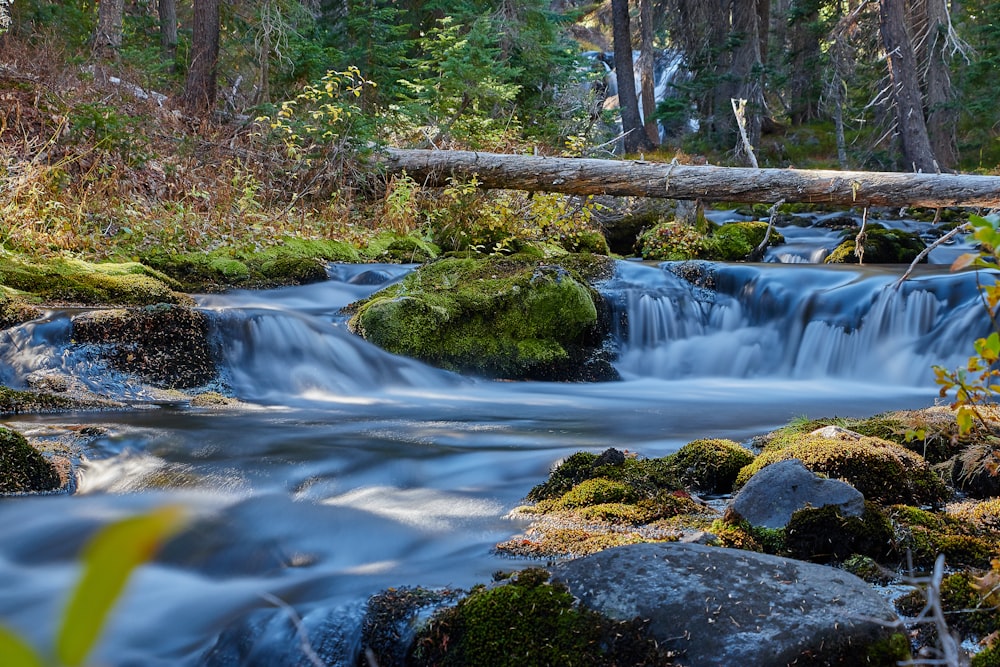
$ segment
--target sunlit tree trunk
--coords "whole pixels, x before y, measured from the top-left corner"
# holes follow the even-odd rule
[[[123,28],[124,0],[100,0],[98,7],[98,22],[93,39],[93,51],[96,56],[106,57],[116,55],[122,46]]]
[[[910,39],[906,31],[904,19],[905,15],[904,0],[880,0],[880,31],[886,55],[899,134],[906,168],[927,173],[939,171],[929,139],[924,114],[915,56]]]
[[[654,146],[659,145],[660,141],[658,124],[654,117],[656,112],[655,87],[655,65],[653,13],[652,0],[639,0],[640,14],[640,67],[643,120],[647,137]]]
[[[176,56],[176,51],[178,42],[177,23],[176,0],[158,0],[159,25],[161,49],[164,59],[168,61],[173,62]]]
[[[615,66],[624,136],[624,149],[626,153],[634,153],[644,150],[651,150],[653,147],[645,133],[640,116],[636,91],[632,51],[629,13],[627,0],[612,0],[612,11]]]
[[[192,35],[191,60],[185,84],[183,103],[186,111],[193,115],[203,116],[211,112],[215,104],[217,93],[217,64],[219,52],[220,26],[219,0],[194,0],[194,15]]]

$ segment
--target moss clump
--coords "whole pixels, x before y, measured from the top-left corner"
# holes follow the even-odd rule
[[[38,308],[25,301],[23,297],[12,292],[9,292],[0,285],[0,330],[15,326],[39,317],[41,312]]]
[[[637,499],[634,491],[628,486],[620,482],[601,478],[592,478],[584,481],[574,487],[557,501],[554,507],[556,509],[570,509],[593,505],[612,503],[624,503],[631,502]]]
[[[909,506],[898,505],[891,508],[890,517],[895,525],[901,551],[909,549],[916,565],[932,565],[938,554],[944,554],[949,565],[954,566],[965,565],[975,567],[987,567],[996,553],[996,541],[998,537],[996,532],[979,533],[973,525],[954,518]]]
[[[910,263],[927,247],[919,235],[901,230],[873,227],[867,229],[865,233],[863,259],[865,263],[875,264],[886,263]],[[844,232],[843,241],[826,257],[825,263],[858,263],[855,240],[857,233],[854,229]]]
[[[941,583],[940,594],[942,610],[947,614],[949,627],[965,635],[976,635],[982,638],[1000,629],[1000,614],[996,607],[998,601],[995,592],[991,594],[989,589],[983,590],[976,577],[967,572],[959,572],[944,577]],[[899,599],[896,603],[897,608],[904,614],[914,616],[918,614],[927,602],[922,590],[916,590]]]
[[[660,665],[669,663],[654,641],[644,636],[642,622],[616,622],[578,605],[564,586],[548,582],[548,572],[530,568],[519,573],[506,583],[492,588],[478,587],[452,608],[439,612],[417,636],[410,658],[412,665],[515,667],[562,665]]]
[[[854,554],[842,562],[842,566],[844,570],[851,573],[869,583],[880,585],[886,585],[895,578],[895,574],[880,565],[872,557],[859,554]]]
[[[885,505],[900,503],[916,505],[938,503],[949,496],[948,489],[923,458],[901,446],[879,438],[863,437],[857,440],[820,437],[816,435],[806,435],[795,439],[781,449],[769,449],[757,457],[754,462],[741,470],[736,481],[736,486],[742,486],[755,473],[768,464],[787,459],[799,459],[811,471],[847,481],[860,491],[869,500]]]
[[[0,414],[20,414],[62,412],[78,410],[122,408],[123,404],[98,399],[92,400],[76,399],[48,393],[29,391],[20,391],[0,386]]]
[[[27,443],[24,437],[15,431],[0,426],[0,493],[19,493],[45,491],[57,489],[61,486],[61,481],[53,464]]]
[[[671,221],[659,223],[642,234],[637,242],[642,258],[647,260],[668,261],[677,261],[701,258],[707,257],[709,245],[706,235],[685,223]]]
[[[413,357],[443,368],[490,377],[516,379],[609,379],[613,370],[592,365],[604,336],[598,325],[597,295],[567,268],[516,258],[463,259],[449,258],[425,265],[398,283],[361,302],[349,324],[353,331],[390,352]]]
[[[37,262],[20,259],[15,256],[3,255],[0,259],[0,284],[34,295],[43,300],[90,304],[146,305],[156,303],[191,303],[190,297],[175,291],[180,285],[165,275],[136,262],[94,264],[78,260],[60,258]]]
[[[816,562],[842,561],[854,554],[869,556],[879,561],[884,561],[895,555],[893,528],[888,518],[874,503],[866,502],[865,511],[861,517],[843,516],[836,506],[803,509],[794,513],[784,530],[787,553],[794,558]]]
[[[731,491],[739,471],[753,461],[754,455],[748,450],[732,440],[720,439],[699,439],[687,444],[666,459],[670,468],[685,486],[699,492],[715,494],[727,493]]]
[[[557,499],[585,480],[601,478],[620,482],[628,486],[637,497],[651,498],[664,491],[668,492],[681,490],[682,486],[666,459],[643,459],[627,456],[620,451],[612,448],[599,455],[588,452],[577,452],[558,465],[550,474],[549,479],[531,489],[527,495],[527,499],[535,502],[550,499]]]
[[[722,261],[740,261],[747,260],[750,256],[764,240],[769,223],[758,221],[751,222],[734,222],[725,224],[715,229],[708,240],[707,258]],[[773,229],[768,241],[769,246],[778,245],[784,243],[784,237]]]
[[[412,263],[423,263],[438,257],[441,253],[441,249],[436,245],[412,234],[407,235],[390,232],[384,232],[369,240],[368,244],[361,252],[367,258],[379,262]]]
[[[638,533],[607,530],[595,530],[591,527],[583,528],[560,528],[547,526],[531,530],[523,536],[510,539],[496,545],[497,551],[508,555],[533,558],[545,558],[569,556],[575,557],[588,555],[615,547],[652,541]]]
[[[1000,498],[991,498],[983,501],[971,501],[948,506],[947,510],[948,516],[969,524],[979,531],[1000,531]]]

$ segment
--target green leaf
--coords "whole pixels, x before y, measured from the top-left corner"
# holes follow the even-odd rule
[[[43,661],[36,651],[21,638],[5,628],[0,627],[0,663],[6,667],[43,667]]]
[[[107,525],[92,538],[83,555],[84,571],[67,607],[57,641],[57,658],[67,666],[75,667],[83,663],[96,641],[111,609],[121,593],[132,570],[152,557],[162,542],[178,531],[185,522],[183,507],[167,506],[142,515],[129,518]]]

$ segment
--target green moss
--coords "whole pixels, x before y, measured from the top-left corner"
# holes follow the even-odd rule
[[[805,508],[794,513],[784,530],[787,553],[797,559],[818,562],[842,561],[854,554],[869,556],[881,562],[895,556],[893,528],[888,518],[874,503],[866,502],[865,511],[861,517],[843,516],[836,506],[831,505],[820,508]]]
[[[571,379],[581,372],[587,354],[594,351],[598,315],[595,301],[601,298],[566,269],[519,258],[490,258],[485,260],[448,258],[423,266],[400,282],[360,303],[350,325],[353,331],[390,352],[413,357],[444,368],[490,377],[524,379]]]
[[[58,258],[46,261],[30,261],[3,254],[0,258],[0,284],[34,295],[43,300],[91,304],[143,305],[153,303],[190,303],[190,298],[173,290],[180,285],[160,272],[135,262],[94,264],[77,260]]]
[[[20,493],[53,490],[61,487],[61,481],[54,465],[27,443],[24,437],[15,431],[0,426],[0,493]]]
[[[734,222],[725,224],[715,229],[708,241],[706,257],[713,260],[730,261],[742,261],[747,259],[763,241],[768,227],[768,223],[756,221],[750,222]],[[773,229],[767,245],[773,246],[784,243],[784,237],[778,232]]]
[[[1000,613],[996,608],[996,601],[989,595],[985,600],[983,594],[976,585],[976,578],[968,572],[960,572],[945,576],[941,583],[940,591],[941,607],[947,616],[949,627],[964,635],[970,634],[984,637],[1000,629]],[[914,616],[918,614],[927,602],[922,590],[916,590],[897,601],[896,605],[903,614]]]
[[[890,263],[911,263],[927,246],[917,234],[896,229],[885,229],[877,227],[866,228],[864,244],[864,262],[869,264]],[[855,238],[858,233],[854,230],[848,230],[844,235],[844,240],[826,257],[825,263],[857,263]]]
[[[843,439],[806,435],[794,439],[781,449],[770,449],[761,453],[752,463],[741,470],[736,481],[736,486],[742,486],[754,474],[766,465],[780,460],[799,459],[810,470],[835,478],[845,480],[856,488],[869,500],[886,505],[901,503],[916,505],[938,503],[949,496],[948,489],[923,458],[901,446],[879,438],[863,437],[859,440]]]
[[[861,664],[875,666],[893,667],[912,659],[909,639],[904,633],[895,633],[885,639],[865,646],[863,650],[864,656],[858,656],[859,660],[852,664]],[[850,655],[846,656],[841,655],[842,664],[849,664]],[[854,653],[853,649],[850,653]]]
[[[714,494],[728,493],[732,491],[738,472],[753,461],[754,455],[748,450],[732,440],[720,439],[700,439],[689,443],[667,458],[670,467],[684,485],[696,491]]]
[[[972,656],[971,663],[971,667],[1000,667],[1000,643],[995,642],[987,648]]]
[[[679,491],[682,487],[667,459],[642,459],[627,456],[618,450],[610,449],[599,455],[587,452],[580,452],[573,454],[555,468],[550,474],[549,479],[531,489],[527,495],[527,500],[536,501],[559,498],[575,486],[588,479],[601,478],[620,482],[628,486],[637,497],[654,498],[663,492]]]
[[[890,516],[897,527],[901,550],[909,549],[916,565],[931,565],[939,554],[944,554],[949,565],[954,566],[966,565],[976,567],[987,567],[996,553],[997,534],[993,532],[980,534],[973,525],[954,518],[909,506],[898,505],[891,508]]]
[[[578,484],[560,498],[555,505],[555,509],[570,509],[599,504],[631,502],[637,499],[635,493],[630,487],[623,483],[602,478],[592,478]]]
[[[429,261],[441,255],[441,249],[436,245],[414,235],[407,235],[390,232],[384,232],[369,240],[368,245],[361,251],[365,257],[381,262],[420,263]]]
[[[851,573],[869,583],[880,585],[886,585],[895,577],[894,573],[878,564],[872,557],[859,554],[854,554],[843,561],[842,566],[844,570]]]
[[[0,414],[20,414],[62,412],[78,410],[119,408],[124,406],[110,401],[95,400],[91,401],[75,399],[54,394],[28,391],[20,391],[0,386]]]
[[[7,290],[0,286],[0,330],[15,326],[39,317],[42,312],[32,304],[26,302],[22,296],[12,290]]]
[[[411,657],[413,665],[520,667],[561,665],[664,664],[665,658],[654,642],[643,635],[641,622],[616,622],[578,605],[564,585],[548,583],[548,572],[530,569],[521,572],[507,582],[492,588],[478,587],[456,605],[435,615],[427,627],[418,634]]]
[[[668,261],[678,261],[707,257],[709,243],[705,235],[697,230],[691,225],[680,222],[662,222],[642,234],[637,242],[642,258],[647,260]]]

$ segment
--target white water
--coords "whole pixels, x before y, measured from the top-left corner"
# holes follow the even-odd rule
[[[702,291],[654,264],[620,263],[618,275],[603,288],[625,320],[615,344],[624,381],[598,384],[498,383],[457,376],[384,353],[347,332],[340,308],[409,270],[401,267],[337,267],[330,282],[305,287],[202,297],[201,304],[213,317],[228,390],[251,405],[237,410],[193,409],[180,404],[126,412],[10,418],[6,423],[39,438],[61,425],[98,425],[105,431],[87,444],[76,495],[0,499],[0,620],[40,647],[50,646],[68,590],[79,573],[77,554],[97,526],[162,503],[181,503],[195,516],[193,524],[133,580],[102,640],[95,663],[114,666],[304,664],[292,624],[270,595],[295,607],[315,644],[348,662],[355,653],[359,611],[368,595],[388,586],[467,586],[488,580],[492,571],[524,565],[492,554],[491,547],[522,527],[503,517],[558,459],[580,449],[598,451],[611,445],[658,457],[697,437],[749,438],[799,415],[865,415],[892,408],[930,406],[937,392],[927,370],[932,363],[961,364],[984,325],[973,278],[925,268],[898,292],[891,287],[900,270],[763,265],[713,266],[718,291]],[[86,385],[142,401],[149,391],[128,377],[108,375],[87,350],[70,344],[66,312],[9,331],[0,352],[0,380],[16,386],[31,372],[65,373]]]

